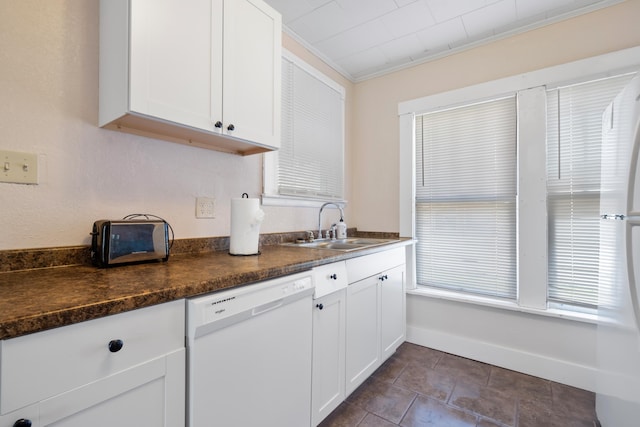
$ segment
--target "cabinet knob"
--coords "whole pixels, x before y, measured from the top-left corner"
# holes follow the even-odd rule
[[[328,277],[334,280],[337,280],[337,274],[333,273],[335,274],[333,274]]]
[[[379,280],[384,281],[388,279],[388,277],[386,274],[381,276],[380,275]]]
[[[222,128],[223,124],[221,121],[217,121],[214,125],[216,128]]]
[[[31,427],[32,425],[32,424],[31,420],[27,419],[18,419],[13,425],[13,427]]]
[[[320,310],[322,310],[324,307],[322,303],[318,304],[316,304],[316,307]]]
[[[230,124],[227,128],[228,131],[233,131],[235,130],[235,126],[232,124]]]
[[[118,339],[116,340],[111,340],[108,344],[109,351],[113,353],[117,352],[121,350],[124,344],[122,340]]]

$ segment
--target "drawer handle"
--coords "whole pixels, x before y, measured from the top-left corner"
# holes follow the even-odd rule
[[[31,420],[27,419],[19,419],[14,423],[13,427],[31,427],[32,425],[32,424]]]
[[[334,280],[337,280],[337,274],[333,273],[335,274],[333,274],[328,277]]]
[[[116,340],[111,340],[108,344],[109,351],[113,353],[117,352],[121,350],[124,344],[122,340],[118,339]]]
[[[379,280],[383,281],[388,279],[388,277],[386,274],[381,276],[380,275]]]
[[[320,310],[322,310],[324,307],[322,303],[318,304],[316,304],[316,307]]]

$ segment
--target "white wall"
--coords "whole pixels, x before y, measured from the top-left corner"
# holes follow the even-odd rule
[[[163,217],[172,224],[178,238],[225,236],[229,234],[230,199],[246,192],[253,198],[262,193],[262,155],[241,157],[97,128],[98,103],[98,0],[0,1],[0,149],[36,153],[39,157],[39,185],[0,184],[0,250],[89,244],[89,232],[94,221],[103,218],[116,219],[131,213],[150,213]],[[317,228],[317,209],[266,207],[262,233],[313,229]],[[347,88],[347,108],[349,112],[352,93],[351,84],[285,36],[284,46],[328,73]],[[216,201],[216,219],[195,219],[195,200],[197,196],[214,197]]]
[[[593,391],[595,386],[596,346],[596,325],[554,317],[545,316],[416,295],[407,295],[407,341],[536,376]]]

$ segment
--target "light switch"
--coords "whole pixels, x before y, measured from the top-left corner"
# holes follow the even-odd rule
[[[28,184],[38,184],[38,158],[37,154],[0,150],[0,162],[3,166],[0,172],[0,182]]]

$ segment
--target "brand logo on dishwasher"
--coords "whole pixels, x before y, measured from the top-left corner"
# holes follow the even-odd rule
[[[236,297],[235,296],[231,296],[233,297],[226,298],[219,300],[211,302],[210,305],[212,306],[226,302],[236,299]],[[224,310],[225,309],[221,310],[224,311]]]

